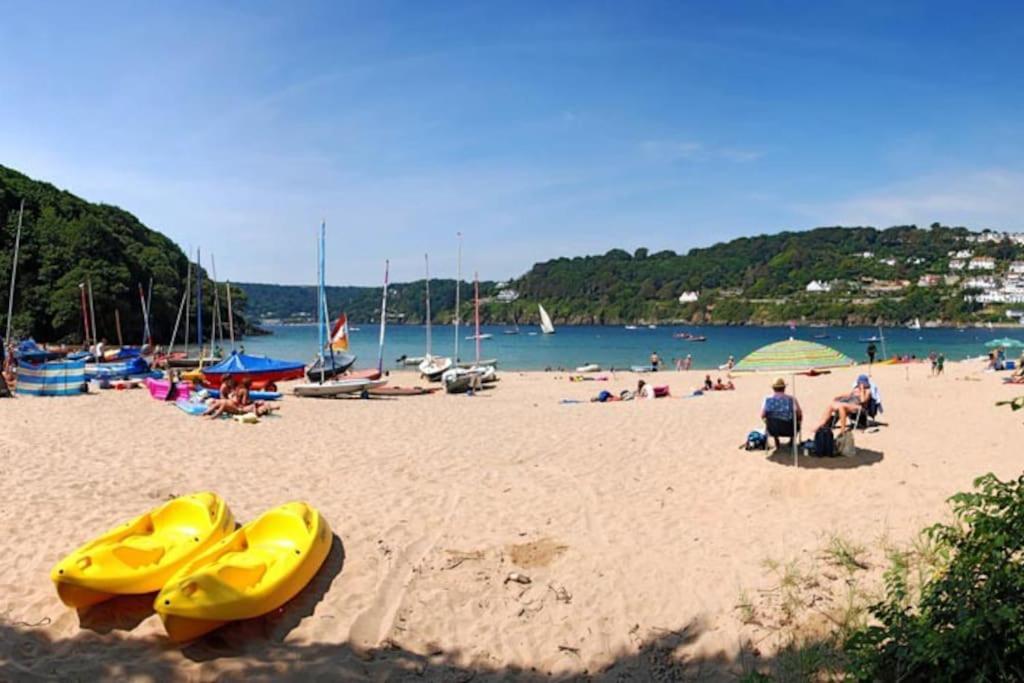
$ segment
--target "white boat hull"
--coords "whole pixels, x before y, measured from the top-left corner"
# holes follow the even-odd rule
[[[294,395],[302,397],[310,397],[329,398],[349,394],[358,393],[385,385],[387,380],[347,379],[318,383],[307,383],[294,386]]]
[[[419,364],[418,368],[422,376],[431,381],[439,381],[443,373],[451,368],[453,364],[451,358],[433,357],[427,357]]]

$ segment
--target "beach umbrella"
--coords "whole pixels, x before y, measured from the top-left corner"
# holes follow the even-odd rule
[[[844,354],[828,346],[814,342],[794,339],[790,339],[770,344],[755,350],[737,363],[734,371],[795,372],[852,365],[854,361]]]
[[[996,348],[1000,347],[1007,348],[1024,348],[1024,342],[1013,338],[1005,337],[1003,338],[993,339],[985,344],[986,347],[991,348]]]
[[[744,372],[789,373],[790,381],[794,397],[796,393],[796,373],[811,370],[855,365],[855,361],[837,350],[820,343],[791,339],[769,344],[754,351],[735,364],[734,371]],[[798,466],[797,455],[797,446],[798,436],[794,436],[793,441],[794,464]],[[798,434],[796,423],[796,416],[794,410],[794,435]]]

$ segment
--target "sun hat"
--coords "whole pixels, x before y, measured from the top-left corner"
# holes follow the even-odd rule
[[[782,377],[776,379],[772,385],[772,389],[779,391],[786,389],[786,383]]]
[[[856,383],[859,385],[862,384],[870,386],[870,380],[869,376],[865,374],[862,374],[857,377]]]

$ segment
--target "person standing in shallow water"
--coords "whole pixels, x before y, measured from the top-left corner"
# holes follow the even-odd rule
[[[651,370],[656,372],[659,368],[660,362],[660,358],[655,350],[651,352],[650,360]]]
[[[877,351],[876,345],[873,342],[868,345],[866,350],[868,357],[869,361],[869,365],[873,365]]]

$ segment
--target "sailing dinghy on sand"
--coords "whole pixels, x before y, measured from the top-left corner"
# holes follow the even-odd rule
[[[481,389],[483,384],[497,381],[496,371],[493,365],[483,365],[480,361],[480,342],[482,337],[479,333],[479,285],[478,276],[474,277],[474,316],[476,334],[472,335],[476,342],[476,363],[468,368],[458,367],[452,368],[444,372],[440,378],[447,393],[464,393],[468,391]]]
[[[353,393],[363,393],[370,388],[382,386],[387,382],[379,379],[380,371],[376,369],[374,377],[346,376],[340,379],[336,378],[341,371],[339,367],[351,358],[343,368],[347,369],[356,361],[354,356],[340,352],[337,356],[334,352],[336,345],[347,348],[347,320],[342,313],[332,333],[327,333],[328,311],[326,299],[325,272],[325,223],[321,223],[318,247],[318,304],[317,308],[318,350],[317,357],[307,373],[312,382],[298,385],[293,390],[296,396],[330,398]],[[387,266],[386,264],[385,287],[385,301],[387,286]],[[383,342],[383,329],[381,343]]]
[[[443,373],[452,367],[453,363],[451,358],[432,356],[431,315],[429,278],[429,256],[425,255],[426,272],[425,289],[426,313],[426,352],[418,367],[422,376],[429,381],[439,381]]]

